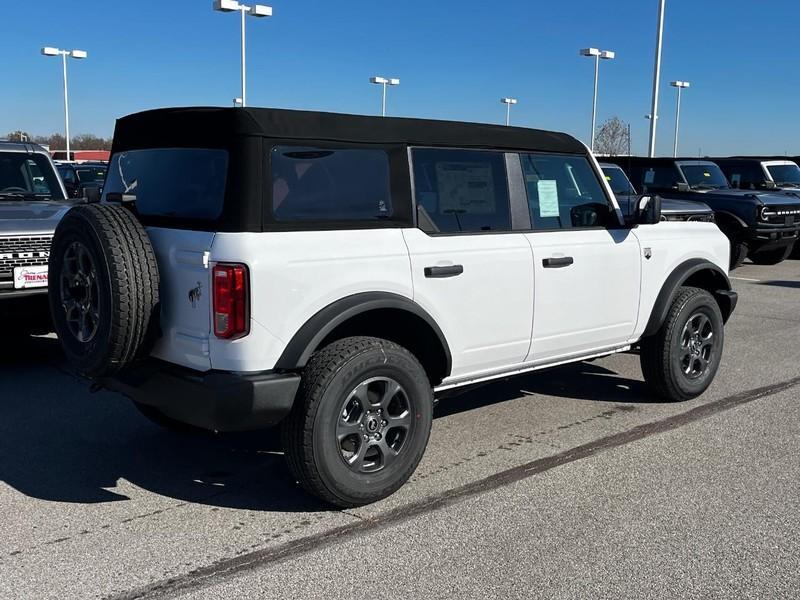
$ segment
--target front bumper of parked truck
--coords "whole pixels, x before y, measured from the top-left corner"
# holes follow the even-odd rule
[[[291,410],[300,382],[300,376],[296,374],[271,372],[250,374],[210,371],[204,373],[180,367],[161,361],[151,359],[111,378],[106,378],[98,382],[104,387],[121,393],[135,402],[157,408],[166,416],[181,422],[214,431],[240,431],[267,428],[280,422]]]

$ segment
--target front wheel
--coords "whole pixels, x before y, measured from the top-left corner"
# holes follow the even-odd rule
[[[750,260],[754,263],[760,265],[774,265],[782,262],[790,256],[795,245],[790,245],[785,247],[767,251],[758,252],[751,255]]]
[[[657,396],[668,401],[680,401],[694,398],[705,392],[712,382],[719,367],[724,341],[724,330],[722,314],[715,299],[705,290],[689,287],[682,287],[674,299],[666,319],[657,333],[641,341],[640,361],[646,383]]]
[[[743,241],[736,239],[730,239],[730,260],[729,269],[733,270],[739,267],[748,256],[748,247]]]
[[[331,504],[341,507],[354,507],[377,501],[392,494],[408,480],[421,460],[428,442],[432,420],[433,394],[425,370],[409,351],[389,341],[367,337],[352,337],[336,341],[314,354],[304,371],[300,391],[291,414],[282,425],[282,438],[289,468],[302,487],[312,494]]]

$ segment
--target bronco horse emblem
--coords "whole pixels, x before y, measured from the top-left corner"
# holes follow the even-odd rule
[[[189,300],[193,308],[196,308],[197,304],[202,296],[202,286],[201,282],[197,282],[196,287],[190,290],[188,294]]]

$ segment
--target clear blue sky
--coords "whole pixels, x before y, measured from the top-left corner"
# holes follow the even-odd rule
[[[248,104],[372,114],[379,109],[379,89],[366,81],[375,74],[402,78],[400,87],[389,90],[389,112],[394,115],[495,122],[505,118],[499,97],[510,94],[520,101],[511,111],[514,124],[569,132],[585,140],[588,135],[591,103],[592,61],[578,55],[578,49],[589,45],[617,51],[617,59],[601,63],[599,120],[616,115],[632,124],[635,153],[646,149],[657,5],[656,0],[506,0],[502,1],[452,0],[272,0],[273,19],[248,19]],[[116,117],[147,108],[180,105],[229,105],[239,89],[239,27],[237,15],[213,12],[210,0],[3,0],[0,15],[3,21],[0,108],[0,134],[19,128],[41,135],[63,130],[60,60],[39,55],[42,45],[87,49],[88,61],[70,61],[71,132],[111,136]],[[691,80],[682,112],[682,149],[686,154],[749,153],[800,154],[800,51],[797,44],[800,9],[795,0],[667,0],[658,153],[671,153],[675,96],[669,80]]]

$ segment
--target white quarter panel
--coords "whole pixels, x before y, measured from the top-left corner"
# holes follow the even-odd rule
[[[267,232],[261,233],[216,233],[210,257],[211,262],[237,262],[247,264],[250,274],[251,334],[239,340],[229,341],[210,338],[211,363],[214,369],[237,371],[262,371],[272,369],[288,342],[310,317],[333,302],[354,294],[366,292],[390,292],[412,299],[412,289],[408,255],[400,229],[384,228],[365,230]]]
[[[432,316],[441,329],[449,345],[452,357],[451,381],[457,379],[522,363],[528,351],[533,307],[533,273],[531,249],[523,234],[509,233],[450,235],[431,236],[418,229],[404,229],[403,233],[409,250],[414,288],[414,300]],[[444,267],[462,264],[464,272],[458,276],[443,278],[425,277],[425,267]]]
[[[642,260],[642,287],[639,319],[631,341],[637,341],[644,331],[659,293],[667,279],[678,266],[691,259],[705,259],[717,266],[724,273],[728,274],[730,242],[714,223],[663,221],[655,225],[643,225],[632,230],[645,253],[649,250],[650,258]]]
[[[588,353],[625,344],[635,328],[639,306],[640,266],[640,249],[638,241],[629,229],[608,230],[602,229],[569,229],[526,234],[532,246],[536,282],[532,342],[527,361],[536,363],[553,361],[563,357]],[[549,258],[572,257],[572,265],[560,268],[546,268],[543,261]]]
[[[162,333],[151,354],[157,358],[194,369],[204,371],[210,369],[209,348],[211,305],[210,276],[208,266],[208,254],[214,237],[214,233],[149,227],[147,232],[154,249],[159,267],[160,287],[160,326]]]

